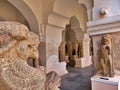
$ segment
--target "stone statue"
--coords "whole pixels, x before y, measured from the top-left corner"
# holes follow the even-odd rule
[[[46,86],[46,90],[61,90],[58,88],[61,84],[61,80],[60,76],[58,76],[56,72],[53,71],[47,74]]]
[[[79,58],[83,57],[82,46],[82,42],[79,42],[78,44],[78,48],[77,52],[78,58]]]
[[[60,46],[58,47],[59,53],[59,58],[60,62],[65,61],[66,61],[65,52],[65,42],[61,42]]]
[[[77,57],[78,47],[78,43],[79,42],[76,41],[72,42],[72,55],[76,55]]]
[[[38,64],[38,59],[37,61],[39,55],[37,50],[39,42],[39,39],[37,35],[31,32],[27,29],[27,27],[22,24],[15,22],[9,22],[5,21],[7,22],[0,22],[0,90],[44,90],[45,88],[45,79],[46,81],[45,73],[42,69],[38,68],[40,69],[34,68],[32,67],[27,64],[27,60],[28,58],[32,58],[36,60],[36,67]]]
[[[72,55],[72,50],[73,52],[72,43],[71,41],[68,42],[66,42],[66,55],[69,56],[69,59]]]
[[[99,55],[101,66],[102,66],[103,76],[107,76],[110,77],[114,76],[113,65],[112,51],[112,37],[108,34],[106,34],[102,36],[101,47],[100,45]]]
[[[66,25],[65,41],[66,41],[66,55],[69,56],[69,58],[72,56],[72,52],[73,52],[73,45],[74,45],[74,47],[76,46],[74,45],[75,43],[72,43],[76,41],[75,32],[71,29],[71,25],[70,24]],[[75,48],[76,49],[76,48]],[[76,51],[76,50],[75,51]]]
[[[68,42],[70,41],[73,42],[77,40],[76,37],[75,32],[71,29],[71,25],[69,24],[67,25],[66,26],[66,30],[65,37],[65,41]]]

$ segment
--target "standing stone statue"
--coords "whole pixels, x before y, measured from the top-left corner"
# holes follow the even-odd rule
[[[103,76],[111,77],[114,76],[113,65],[112,49],[112,37],[108,34],[106,34],[102,36],[101,47],[100,45],[99,53],[99,57],[102,68],[102,72]]]
[[[69,56],[69,59],[72,55],[72,50],[73,52],[72,43],[71,41],[68,42],[66,42],[66,55]]]
[[[66,31],[65,35],[66,47],[66,55],[70,56],[69,57],[69,59],[72,55],[73,49],[73,42],[77,41],[76,40],[75,32],[71,29],[71,25],[69,24],[67,25],[66,26]]]
[[[73,43],[72,41],[72,46],[73,50],[72,51],[72,55],[76,55],[77,57],[78,47],[78,43],[79,42],[75,41]]]
[[[68,42],[70,41],[73,42],[77,40],[76,37],[74,30],[71,29],[71,25],[69,24],[67,25],[66,26],[66,30],[65,37],[65,41]]]
[[[83,52],[82,48],[83,50],[82,46],[82,42],[79,42],[78,45],[78,49],[77,53],[78,57],[79,58],[83,57]]]
[[[65,61],[66,61],[65,54],[65,42],[61,42],[60,46],[58,48],[59,54],[59,58],[60,62]]]

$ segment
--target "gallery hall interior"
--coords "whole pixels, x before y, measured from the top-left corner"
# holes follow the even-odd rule
[[[0,0],[0,90],[120,90],[120,0]]]

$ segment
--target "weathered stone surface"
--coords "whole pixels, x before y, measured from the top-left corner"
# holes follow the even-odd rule
[[[94,53],[92,57],[93,57],[94,69],[95,67],[96,71],[100,70],[102,66],[101,65],[99,61],[99,57],[98,59],[99,55],[98,57],[98,51],[100,47],[101,37],[103,36],[100,35],[96,36],[98,35],[92,37],[93,41],[93,53]]]
[[[120,43],[119,45],[120,41],[120,32],[116,32],[118,33],[111,33],[112,39],[112,51],[113,63],[114,69],[118,69],[117,70],[117,73],[116,70],[115,71],[115,75],[116,73],[120,74],[120,63],[119,58],[120,60],[120,55],[119,50],[120,52],[119,48],[120,50]],[[96,70],[100,70],[101,68],[100,61],[99,63],[99,59],[98,56],[99,58],[98,54],[98,50],[100,46],[102,35],[97,35],[92,37],[93,41],[93,49],[94,53],[93,58],[94,62],[93,60],[94,64],[94,66]]]
[[[84,67],[88,66],[92,64],[90,54],[90,40],[88,34],[83,32],[79,25],[79,23],[74,16],[73,18],[72,16],[70,23],[71,24],[67,24],[65,29],[62,33],[62,40],[61,44],[62,43],[66,42],[65,43],[64,47],[59,48],[61,49],[61,54],[59,51],[59,56],[61,60],[61,58],[65,60],[62,61],[66,61],[68,65],[77,67]],[[63,57],[68,56],[68,61]]]
[[[60,46],[58,48],[59,56],[59,60],[60,62],[65,61],[66,61],[65,52],[65,42],[61,42]]]
[[[53,71],[47,74],[46,85],[46,90],[61,90],[57,87],[60,87],[61,83],[61,79],[59,75],[58,77],[58,74],[55,72]]]
[[[120,33],[116,33],[112,34],[112,36],[114,41],[113,44],[114,48],[113,46],[113,50],[114,54],[113,52],[114,63],[114,67],[119,70],[120,70],[120,51],[119,53],[120,49]]]
[[[36,63],[35,66],[38,67],[37,62],[38,64],[38,56],[39,56],[37,48],[39,43],[39,39],[37,35],[29,31],[26,26],[23,25],[19,23],[15,22],[0,22],[0,90],[44,90],[45,86],[45,72],[41,69],[38,70],[38,69],[32,67],[27,64],[27,59],[29,58],[34,58]]]
[[[109,77],[114,76],[113,65],[113,57],[112,53],[113,55],[112,44],[112,38],[110,34],[106,34],[102,36],[101,43],[100,47],[98,51],[98,54],[99,58],[98,56],[101,65],[102,67],[102,72],[103,76],[108,76]]]

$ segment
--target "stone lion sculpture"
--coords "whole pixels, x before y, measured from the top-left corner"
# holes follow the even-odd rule
[[[52,71],[51,72],[47,74],[46,85],[46,90],[61,90],[57,87],[60,87],[61,83],[61,78],[60,77],[56,72]]]
[[[113,60],[112,55],[112,38],[110,34],[106,34],[102,36],[101,47],[100,45],[99,54],[98,52],[100,61],[102,68],[102,75],[105,76],[110,77],[114,76]]]
[[[44,90],[45,88],[45,84],[46,78],[45,74],[43,70],[34,68],[30,66],[27,64],[27,60],[28,58],[32,58],[36,60],[36,65],[37,67],[38,58],[39,54],[37,49],[39,44],[39,39],[37,35],[29,31],[27,27],[22,24],[15,22],[10,22],[4,21],[6,22],[0,22],[0,90]]]

